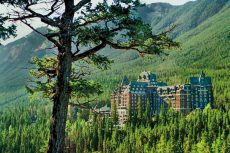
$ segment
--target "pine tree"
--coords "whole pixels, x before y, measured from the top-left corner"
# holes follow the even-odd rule
[[[200,153],[211,153],[211,150],[209,144],[208,145],[206,134],[203,134],[201,140],[197,145],[197,152]]]
[[[132,123],[133,116],[133,112],[131,112],[135,110],[132,110],[131,103],[132,102],[128,103],[128,108],[127,113],[128,111],[127,115],[128,121],[127,120],[127,124],[129,127]]]
[[[137,100],[137,118],[139,122],[139,125],[142,121],[143,112],[142,108],[143,110],[142,106],[141,95],[138,95]]]
[[[117,125],[118,123],[118,119],[117,108],[117,104],[114,102],[113,102],[111,110],[112,126],[113,125]]]
[[[0,4],[7,4],[8,8],[12,9],[10,15],[5,18],[0,18],[0,29],[3,29],[3,34],[1,30],[0,38],[4,38],[15,29],[7,29],[5,34],[4,32],[5,28],[2,28],[2,24],[6,18],[11,21],[20,21],[45,38],[55,47],[57,52],[57,57],[33,58],[32,63],[36,65],[36,70],[30,70],[35,79],[34,84],[27,88],[29,93],[33,94],[37,92],[41,92],[43,96],[50,99],[53,103],[52,115],[48,152],[51,153],[62,153],[65,140],[65,126],[67,118],[68,104],[79,107],[86,106],[72,101],[79,101],[83,98],[87,98],[101,93],[102,91],[99,84],[81,77],[87,75],[80,66],[75,67],[75,62],[84,62],[96,66],[100,69],[107,69],[111,62],[107,57],[95,53],[108,46],[115,49],[134,50],[142,55],[147,54],[160,54],[164,48],[170,48],[179,45],[167,37],[167,32],[160,33],[159,35],[153,35],[150,25],[146,24],[139,18],[135,15],[136,8],[141,6],[138,0],[114,1],[111,5],[106,0],[94,6],[91,0],[80,0],[76,2],[73,0],[54,0],[50,1],[38,0],[1,0]],[[35,18],[40,19],[41,22],[51,28],[43,31],[37,29],[29,22]],[[37,7],[41,9],[33,9]],[[122,37],[119,37],[122,32]]]
[[[0,30],[1,28],[0,37],[0,41],[3,40],[5,40],[11,37],[12,36],[16,36],[16,26],[12,24],[7,26],[5,22],[7,21],[7,14],[5,17],[2,13],[0,16]],[[4,3],[2,1],[1,0],[0,4]],[[1,42],[0,44],[1,46]]]
[[[166,148],[167,148],[166,144],[166,140],[164,135],[162,134],[159,141],[156,146],[156,151],[160,153],[162,153],[166,152]]]
[[[151,123],[152,116],[151,111],[151,107],[149,98],[147,98],[146,104],[145,115],[145,119],[148,125],[149,124]]]

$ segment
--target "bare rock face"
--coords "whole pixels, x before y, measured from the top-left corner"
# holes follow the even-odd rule
[[[153,3],[151,4],[144,6],[146,7],[139,8],[139,10],[138,11],[140,16],[145,22],[150,23],[154,21],[155,22],[159,21],[166,15],[174,8],[178,6],[174,6],[167,3]]]

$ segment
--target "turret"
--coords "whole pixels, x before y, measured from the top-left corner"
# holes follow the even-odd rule
[[[129,80],[128,80],[127,76],[124,76],[124,77],[121,83],[121,86],[124,86],[129,84]]]
[[[150,84],[151,85],[156,85],[157,87],[157,82],[156,75],[152,73],[149,71],[145,71],[140,74],[138,79],[137,82],[146,82]]]

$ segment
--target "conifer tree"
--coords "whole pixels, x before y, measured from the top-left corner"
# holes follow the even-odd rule
[[[162,153],[166,151],[166,143],[165,136],[162,134],[158,143],[157,142],[156,150],[157,152]]]
[[[143,110],[142,106],[141,95],[138,95],[137,100],[137,118],[140,124],[141,120],[142,121],[143,112],[142,108]]]
[[[200,153],[211,153],[210,147],[207,141],[207,139],[205,135],[203,135],[201,140],[197,145],[197,152]]]
[[[0,16],[0,42],[1,40],[5,40],[7,39],[11,36],[16,36],[16,26],[12,24],[12,25],[7,26],[5,23],[7,20],[7,15],[3,16],[2,17],[2,13]],[[1,1],[0,3],[1,5]],[[1,42],[0,44],[1,46]]]
[[[80,107],[86,107],[79,103],[79,97],[88,97],[92,95],[101,93],[100,86],[92,81],[87,81],[83,76],[87,74],[78,67],[74,69],[74,63],[82,61],[96,65],[100,68],[107,68],[111,61],[106,57],[95,53],[108,46],[115,49],[130,50],[136,50],[140,55],[149,54],[160,54],[163,49],[179,45],[167,37],[167,33],[171,30],[153,36],[150,26],[144,23],[136,16],[135,12],[136,8],[141,6],[139,0],[114,0],[111,5],[105,0],[95,6],[91,0],[80,0],[76,2],[73,0],[53,0],[49,1],[45,0],[2,0],[0,3],[8,5],[12,9],[8,15],[7,19],[11,21],[20,21],[44,37],[53,44],[53,48],[57,48],[57,57],[39,59],[35,57],[32,61],[36,66],[37,70],[31,72],[37,80],[35,80],[36,86],[26,88],[31,94],[41,91],[43,95],[50,99],[53,103],[52,115],[48,151],[50,153],[62,153],[64,149],[65,131],[67,116],[67,108],[69,104]],[[40,31],[34,28],[30,21],[35,18],[39,20],[51,28],[45,31]],[[8,29],[6,33],[2,33],[3,38],[13,31],[14,29]],[[38,7],[41,9],[33,9]]]
[[[113,102],[111,110],[111,114],[112,122],[113,125],[117,125],[118,123],[118,119],[117,108],[117,104],[114,102]]]
[[[152,116],[151,111],[150,101],[148,97],[146,103],[145,115],[145,119],[148,125],[149,124],[150,124]]]
[[[131,112],[135,110],[132,110],[132,106],[131,108],[132,102],[129,102],[128,105],[127,113],[127,117],[128,123],[126,123],[130,126],[132,124],[133,112]]]

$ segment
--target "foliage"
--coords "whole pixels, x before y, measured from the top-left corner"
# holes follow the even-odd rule
[[[162,59],[158,57],[148,60],[139,58],[136,52],[131,52],[117,51],[107,48],[100,53],[100,55],[110,55],[109,60],[115,60],[111,70],[103,71],[93,70],[93,79],[98,82],[102,83],[104,91],[100,98],[101,101],[109,100],[109,96],[124,75],[128,75],[131,80],[135,80],[137,75],[144,69],[147,69],[157,73],[158,79],[172,84],[188,82],[189,76],[198,75],[203,69],[207,75],[212,77],[215,105],[216,109],[211,110],[208,106],[204,111],[196,110],[187,116],[183,116],[172,112],[162,113],[150,119],[146,119],[148,113],[143,115],[144,121],[137,125],[131,124],[119,130],[116,126],[112,126],[111,122],[117,122],[116,113],[114,113],[114,121],[96,115],[92,118],[86,115],[84,110],[78,112],[77,118],[69,118],[66,130],[70,139],[76,146],[77,152],[185,152],[210,152],[217,153],[221,152],[226,153],[230,151],[229,144],[230,140],[229,127],[230,112],[229,101],[230,97],[229,80],[229,26],[229,5],[222,7],[222,3],[214,3],[209,1],[208,5],[212,5],[215,11],[209,14],[198,16],[193,16],[193,23],[199,23],[188,30],[185,25],[181,31],[179,25],[178,30],[183,32],[178,39],[182,43],[181,50],[171,52],[169,56]],[[28,106],[25,91],[21,89],[26,77],[26,73],[18,70],[17,65],[24,66],[20,63],[26,62],[33,56],[30,48],[37,51],[44,46],[42,39],[33,33],[33,37],[25,38],[1,48],[0,56],[1,60],[0,77],[1,83],[0,108],[14,105],[15,109],[10,108],[0,113],[0,152],[45,152],[47,148],[50,124],[48,119],[50,115],[50,106],[43,103],[40,99],[36,98],[41,105],[32,106]],[[178,14],[183,14],[194,12],[201,6],[197,4],[195,8],[191,3],[184,8],[180,9],[176,8],[175,14],[169,13],[176,18]],[[14,55],[15,50],[23,54],[23,56]],[[166,19],[162,17],[163,21],[158,22],[162,25],[166,23]],[[181,21],[187,24],[188,17]],[[7,63],[7,59],[15,59]],[[42,57],[39,51],[37,54]],[[89,118],[93,120],[83,120]],[[203,19],[196,22],[199,18]],[[25,105],[22,108],[20,104]],[[217,10],[214,6],[218,6]],[[93,64],[92,60],[89,64]]]
[[[171,110],[165,113],[162,113],[154,117],[151,121],[148,122],[144,115],[142,121],[139,125],[130,124],[120,129],[115,126],[112,126],[112,122],[109,118],[98,115],[94,115],[90,114],[89,120],[85,120],[80,117],[81,113],[77,112],[77,119],[71,118],[67,121],[67,126],[66,130],[68,138],[71,140],[71,146],[75,144],[77,152],[101,152],[105,153],[110,152],[115,152],[119,153],[128,152],[164,152],[168,153],[175,152],[183,152],[187,153],[192,152],[204,153],[202,152],[219,153],[228,153],[230,150],[229,146],[230,138],[230,111],[225,111],[218,109],[212,109],[209,105],[203,110],[195,110],[186,116],[178,114]],[[17,153],[22,152],[32,153],[35,152],[45,152],[48,143],[49,123],[47,119],[50,115],[50,106],[43,102],[41,103],[34,103],[25,107],[21,107],[0,113],[0,152],[10,153],[13,152]]]
[[[19,21],[23,23],[34,31],[38,33],[48,40],[57,50],[57,57],[33,58],[32,62],[35,66],[35,70],[30,71],[30,74],[35,77],[30,86],[26,87],[28,92],[32,94],[40,91],[44,96],[42,97],[49,98],[53,103],[52,120],[51,124],[48,153],[62,153],[65,139],[65,130],[68,111],[68,105],[74,105],[79,107],[81,98],[88,98],[92,95],[101,93],[100,85],[93,81],[89,81],[84,78],[85,72],[78,71],[79,66],[73,67],[75,63],[89,58],[99,68],[108,68],[107,64],[111,64],[108,58],[100,55],[96,55],[96,53],[107,46],[117,49],[123,49],[128,50],[132,49],[138,51],[141,55],[146,54],[160,54],[164,48],[169,49],[173,47],[177,47],[179,44],[175,42],[167,36],[168,32],[164,32],[157,35],[153,34],[149,25],[145,23],[134,15],[135,10],[140,4],[139,0],[115,0],[110,5],[107,0],[100,2],[94,6],[90,0],[81,0],[75,4],[75,0],[57,0],[51,1],[37,0],[33,1],[27,0],[22,0],[12,1],[4,0],[0,3],[12,6],[12,11],[7,18],[12,21]],[[43,23],[52,28],[43,33],[35,28],[29,21],[34,18],[38,18]],[[40,7],[44,10],[40,13],[35,7]],[[71,47],[75,44],[75,48]],[[75,101],[79,102],[76,105]]]
[[[111,66],[111,70],[104,71],[90,70],[93,76],[92,79],[102,84],[104,93],[100,97],[99,101],[109,101],[109,96],[123,77],[125,74],[132,80],[136,80],[136,76],[145,69],[156,73],[160,81],[169,82],[169,84],[176,84],[188,82],[189,77],[193,75],[199,75],[202,70],[208,75],[212,77],[215,102],[216,102],[215,106],[220,107],[223,105],[230,105],[226,102],[230,99],[229,79],[229,75],[228,71],[229,67],[229,28],[228,24],[229,18],[229,2],[222,7],[212,8],[219,11],[212,12],[216,15],[203,19],[202,23],[193,28],[188,30],[185,34],[180,35],[177,41],[181,42],[181,50],[171,52],[168,57],[154,57],[150,60],[143,59],[139,59],[137,52],[129,52],[113,50],[112,48],[106,48],[100,52],[100,55],[109,56],[109,60],[113,60],[114,62]],[[31,57],[36,56],[42,57],[46,54],[50,55],[53,52],[44,50],[45,47],[52,47],[37,34],[33,33],[26,37],[16,41],[1,48],[0,57],[0,61],[1,65],[0,70],[1,73],[0,78],[2,92],[9,91],[8,96],[4,96],[1,101],[4,102],[11,98],[10,93],[15,87],[20,88],[26,84],[28,76],[27,76],[26,70],[21,69],[31,67],[26,63]],[[188,12],[196,12],[195,10],[202,7],[201,3],[192,2],[187,4],[184,6],[177,6],[176,8],[186,7],[186,9],[175,9],[178,11],[175,16]],[[182,22],[185,24],[189,21],[187,18]],[[158,8],[165,7],[161,4],[157,5]],[[155,16],[154,12],[150,11],[151,16]],[[166,22],[163,15],[161,22]],[[18,54],[23,56],[13,55],[16,53],[16,49]],[[177,29],[180,30],[182,26],[178,26]],[[199,16],[194,16],[196,21]],[[144,11],[150,7],[144,7]],[[12,58],[16,60],[7,61]],[[142,14],[145,18],[148,15]],[[196,4],[196,8],[191,7]],[[38,31],[47,31],[41,29]],[[209,5],[213,5],[211,2]],[[150,6],[156,6],[154,4]]]
[[[5,22],[7,21],[7,17],[4,17],[0,15],[0,40],[5,40],[11,36],[16,36],[16,26],[14,25],[6,26]]]
[[[103,87],[107,89],[101,97],[102,100],[107,99],[109,102],[109,96],[125,75],[127,75],[130,80],[136,80],[139,73],[144,70],[148,70],[156,73],[159,81],[168,82],[168,84],[180,84],[189,83],[189,78],[192,76],[198,76],[202,70],[206,73],[206,75],[211,77],[212,81],[215,101],[215,106],[219,108],[225,105],[228,110],[230,108],[229,101],[230,97],[229,72],[229,63],[230,51],[229,44],[229,35],[230,27],[228,26],[230,18],[229,14],[230,12],[230,2],[220,11],[214,16],[209,18],[193,29],[188,31],[184,34],[180,35],[177,39],[181,44],[181,49],[172,51],[169,52],[169,56],[157,57],[157,56],[151,59],[143,58],[145,59],[138,58],[134,52],[128,53],[120,51],[118,56],[115,51],[112,50],[113,54],[114,63],[111,68],[111,70],[109,70],[95,74],[93,78],[98,81],[103,83]]]

